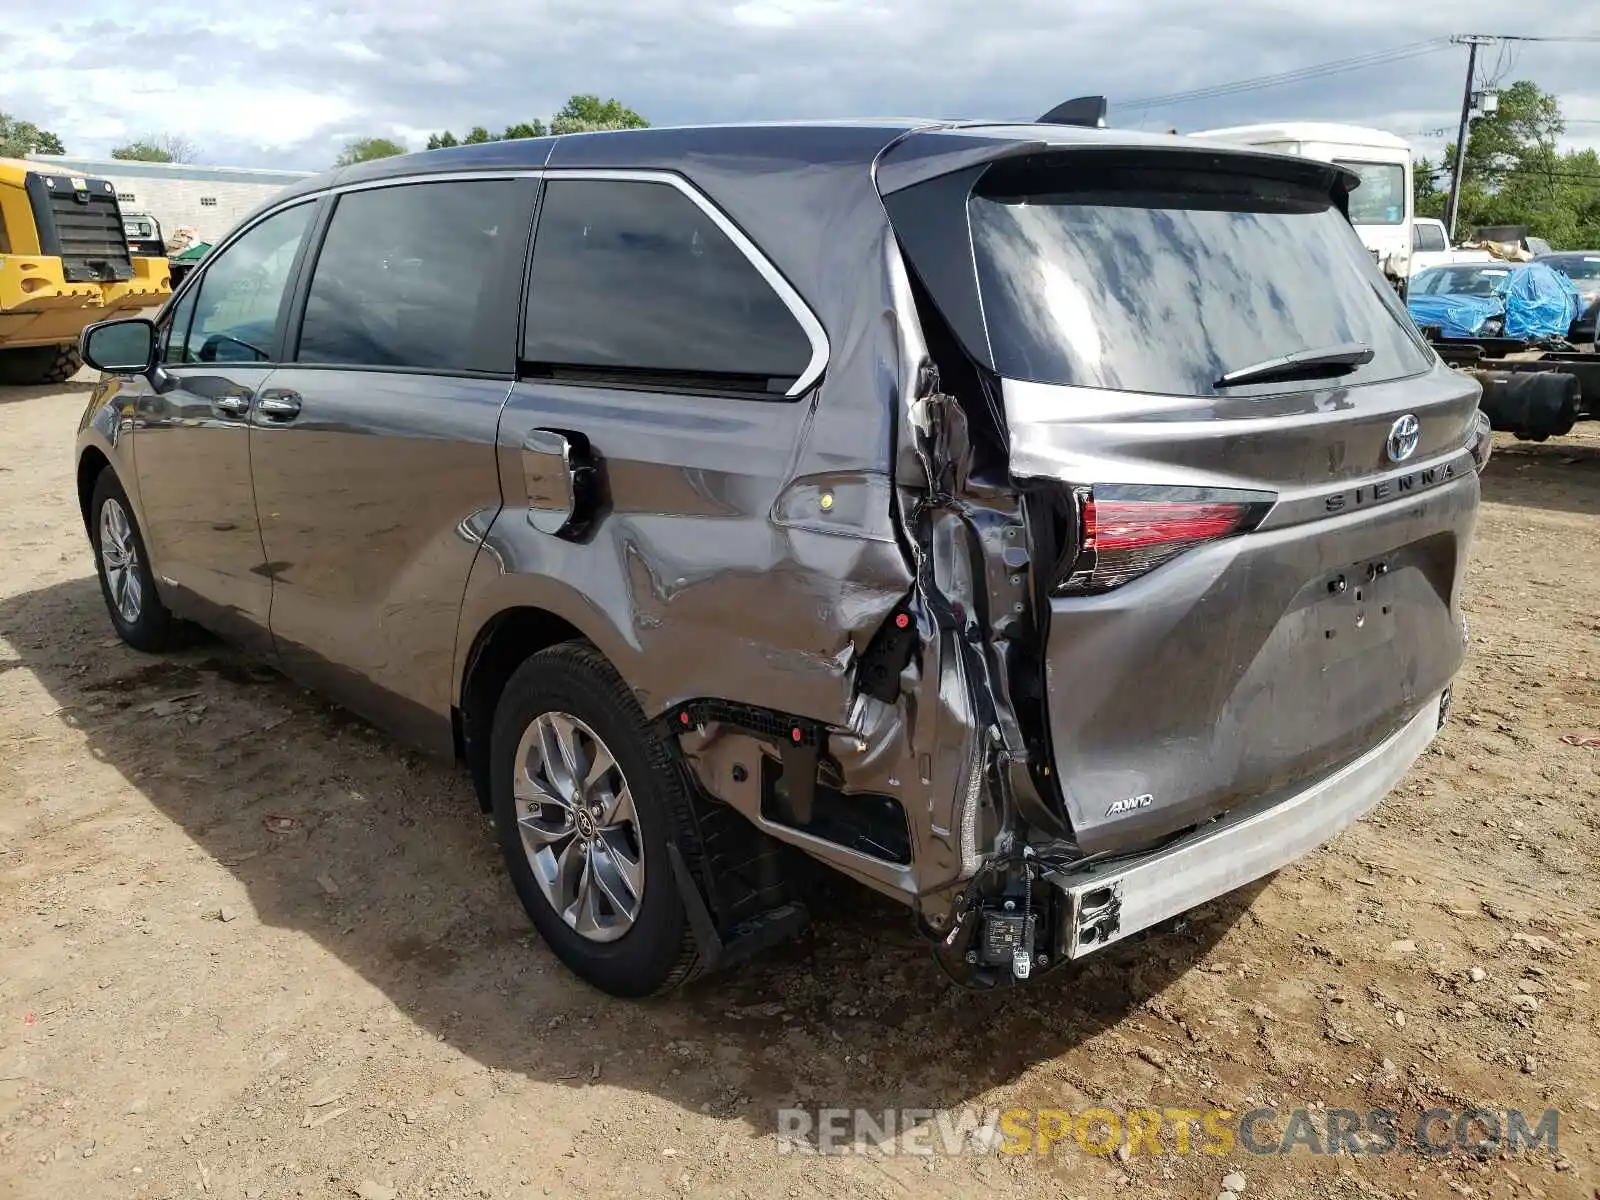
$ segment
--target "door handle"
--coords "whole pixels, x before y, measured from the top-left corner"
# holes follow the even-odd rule
[[[301,412],[302,400],[298,393],[281,389],[269,389],[261,394],[256,403],[256,412],[264,420],[282,424],[292,420]]]
[[[215,409],[227,416],[242,418],[248,415],[252,400],[252,394],[247,391],[225,394],[215,397],[212,402]]]
[[[584,541],[604,505],[604,485],[599,462],[584,434],[574,431],[534,428],[527,433],[520,448],[528,500],[527,521],[537,530],[570,541]]]

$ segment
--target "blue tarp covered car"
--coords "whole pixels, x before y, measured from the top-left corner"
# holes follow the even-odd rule
[[[1445,338],[1500,337],[1529,341],[1565,336],[1582,307],[1580,296],[1569,278],[1541,263],[1477,262],[1441,266],[1422,271],[1409,282],[1408,309],[1418,326],[1437,326]]]

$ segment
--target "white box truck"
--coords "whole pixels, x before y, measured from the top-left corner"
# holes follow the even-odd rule
[[[1400,288],[1409,277],[1413,245],[1414,200],[1412,159],[1409,144],[1394,134],[1361,126],[1316,122],[1287,122],[1232,127],[1193,132],[1192,137],[1247,145],[1336,164],[1353,170],[1362,181],[1350,198],[1350,217],[1357,232],[1384,272]]]

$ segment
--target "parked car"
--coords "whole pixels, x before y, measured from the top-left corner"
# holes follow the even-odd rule
[[[805,855],[907,904],[942,964],[994,984],[1056,967],[1280,868],[1361,816],[1393,786],[1443,723],[1466,635],[1459,600],[1489,437],[1473,384],[1432,355],[1351,228],[1343,204],[1353,177],[1335,165],[1202,142],[1084,128],[864,122],[627,131],[469,146],[347,167],[281,194],[210,251],[156,320],[109,321],[84,336],[87,359],[105,373],[76,439],[79,498],[113,628],[132,647],[160,651],[192,620],[260,651],[288,673],[469,770],[529,917],[568,966],[613,994],[650,994],[758,948],[803,922]]]
[[[1406,305],[1419,327],[1437,327],[1445,338],[1493,337],[1533,342],[1565,338],[1581,307],[1577,291],[1566,275],[1538,262],[1491,262],[1450,265],[1428,269],[1412,280]]]
[[[1579,296],[1581,307],[1570,328],[1569,339],[1575,343],[1592,344],[1596,341],[1597,316],[1600,316],[1600,250],[1558,252],[1542,255],[1537,261],[1557,270],[1571,280]]]

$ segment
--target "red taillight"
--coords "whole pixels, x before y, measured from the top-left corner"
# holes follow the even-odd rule
[[[1201,544],[1236,534],[1253,525],[1270,505],[1269,499],[1222,500],[1210,498],[1190,500],[1171,498],[1183,489],[1162,489],[1168,493],[1161,498],[1118,498],[1087,490],[1078,494],[1078,553],[1058,591],[1064,594],[1087,594],[1107,591],[1142,575]]]
[[[1085,540],[1099,552],[1130,551],[1174,543],[1197,542],[1226,536],[1236,531],[1250,506],[1241,504],[1134,502],[1097,501],[1090,499],[1085,506]]]

